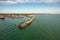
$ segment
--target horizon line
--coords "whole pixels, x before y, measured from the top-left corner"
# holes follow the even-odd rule
[[[0,13],[1,14],[60,14],[60,13]]]

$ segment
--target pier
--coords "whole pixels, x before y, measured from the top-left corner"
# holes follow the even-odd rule
[[[30,16],[31,18],[29,21],[25,22],[18,23],[20,24],[18,26],[22,28],[23,28],[31,24],[35,18],[35,17]]]

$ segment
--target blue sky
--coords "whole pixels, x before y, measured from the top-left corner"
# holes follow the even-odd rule
[[[0,0],[0,13],[60,13],[60,0]]]

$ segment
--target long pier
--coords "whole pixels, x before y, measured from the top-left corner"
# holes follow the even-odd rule
[[[18,26],[22,28],[23,28],[29,25],[34,21],[35,17],[31,16],[28,17],[32,18],[28,21],[19,23]]]

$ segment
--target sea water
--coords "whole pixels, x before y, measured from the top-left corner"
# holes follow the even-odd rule
[[[35,19],[30,25],[23,29],[22,29],[18,27],[18,23],[27,21],[31,18],[24,17],[26,18],[16,18],[18,19],[7,18],[7,17],[3,20],[0,19],[0,40],[60,40],[60,14],[41,14],[39,15],[35,15]]]

